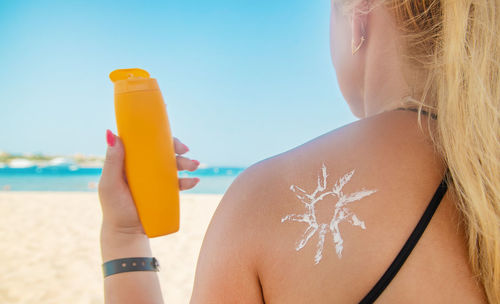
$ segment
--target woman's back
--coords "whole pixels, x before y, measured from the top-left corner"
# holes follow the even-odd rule
[[[205,280],[202,287],[195,284],[193,303],[211,287],[205,281],[213,278],[213,288],[218,288],[217,277],[224,274],[223,280],[239,280],[242,288],[259,292],[264,303],[357,303],[368,293],[392,262],[408,238],[427,207],[446,170],[433,148],[430,138],[419,129],[416,114],[412,112],[394,111],[380,114],[328,133],[292,150],[256,164],[244,172],[233,184],[226,194],[209,227],[200,256],[197,273],[197,282]],[[465,236],[453,195],[453,190],[449,189],[420,240],[399,272],[379,298],[378,303],[486,303],[482,289],[476,284],[468,263]],[[214,289],[209,299],[223,299],[227,302],[241,298],[238,302],[254,303],[258,296],[252,299],[238,291],[224,290],[222,298],[213,297]],[[337,204],[339,195],[328,195],[337,190],[351,198],[344,204]],[[423,117],[423,127],[427,120]]]

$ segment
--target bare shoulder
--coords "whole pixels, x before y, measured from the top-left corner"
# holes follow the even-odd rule
[[[357,122],[318,137],[296,148],[255,164],[243,172],[234,182],[224,196],[212,220],[204,242],[197,273],[207,273],[224,275],[226,280],[237,278],[240,283],[228,292],[233,294],[240,287],[250,291],[254,300],[269,303],[350,303],[358,301],[369,291],[390,264],[410,234],[441,180],[444,168],[424,130],[419,129],[414,112],[391,112]],[[451,197],[447,194],[418,245],[395,279],[380,298],[381,303],[430,303],[437,302],[473,303],[479,294],[467,265],[466,251],[458,214]],[[224,261],[210,272],[205,270],[219,264],[212,261],[215,256]],[[239,294],[235,297],[245,297],[249,295]]]

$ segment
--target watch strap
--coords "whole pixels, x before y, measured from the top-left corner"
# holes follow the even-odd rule
[[[104,277],[119,273],[125,272],[138,271],[153,271],[157,272],[161,269],[158,260],[154,257],[131,257],[129,258],[125,258],[117,259],[106,262],[102,264],[103,273]]]

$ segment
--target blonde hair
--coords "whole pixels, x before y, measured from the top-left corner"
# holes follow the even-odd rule
[[[449,183],[457,199],[457,206],[461,212],[467,238],[470,263],[472,269],[482,286],[490,303],[500,303],[500,42],[500,0],[386,0],[382,1],[393,14],[402,37],[401,55],[413,70],[417,69],[425,79],[419,104],[420,111],[424,107],[438,115],[437,126],[433,132],[432,137],[435,146],[448,166],[450,174]],[[338,0],[349,8],[364,0]]]

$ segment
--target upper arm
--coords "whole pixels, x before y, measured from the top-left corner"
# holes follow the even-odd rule
[[[224,196],[215,212],[208,228],[203,242],[198,260],[191,303],[196,304],[203,303],[263,303],[261,288],[257,271],[256,262],[259,243],[255,223],[251,220],[258,213],[254,199],[253,190],[259,178],[255,165],[246,170],[237,177]]]

